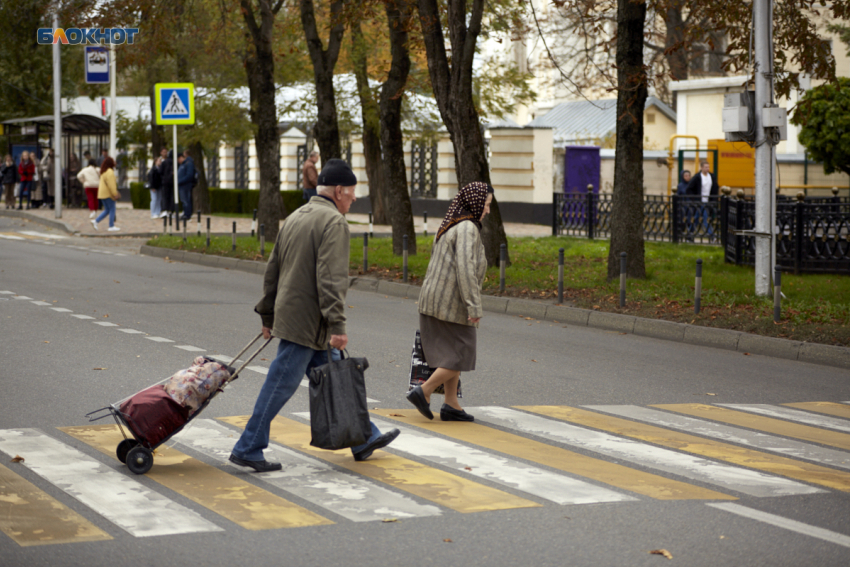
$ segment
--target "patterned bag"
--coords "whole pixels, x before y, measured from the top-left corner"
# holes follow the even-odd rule
[[[408,391],[412,390],[415,386],[420,386],[427,381],[436,369],[429,366],[425,358],[424,352],[422,347],[420,331],[416,330],[415,335],[411,358],[411,364],[409,376],[409,386]],[[444,396],[444,386],[440,385],[433,392]],[[459,379],[457,397],[462,399],[461,383]]]
[[[231,375],[226,366],[206,358],[199,356],[194,361],[192,366],[176,373],[165,383],[165,391],[177,402],[183,406],[190,408],[192,413],[198,410],[209,397],[230,379]]]

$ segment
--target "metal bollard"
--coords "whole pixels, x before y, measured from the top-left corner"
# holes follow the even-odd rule
[[[201,237],[201,211],[198,211],[197,216],[197,236]]]
[[[369,230],[369,234],[370,236],[374,236],[373,229],[373,216],[372,212],[369,212],[368,215]]]
[[[774,279],[774,322],[779,324],[781,317],[781,309],[780,305],[781,299],[781,269],[779,266],[775,266]]]
[[[364,274],[368,272],[368,233],[363,233],[363,272]]]
[[[505,279],[506,261],[507,253],[506,248],[506,244],[500,244],[500,293],[504,293],[505,289]]]
[[[206,222],[206,247],[209,248],[211,243],[210,239],[210,235],[211,221],[210,217],[207,217]]]
[[[403,235],[403,283],[408,283],[408,235]]]
[[[257,209],[253,209],[253,218],[251,228],[251,237],[253,238],[255,235],[255,231],[257,223]]]
[[[183,225],[183,241],[184,243],[187,242],[187,222],[184,222]]]
[[[167,234],[170,217],[162,217],[163,223],[163,235]]]
[[[170,214],[169,214],[167,218],[168,226],[168,231],[170,235],[173,235],[173,220]]]
[[[259,229],[260,247],[260,252],[262,257],[266,256],[265,255],[265,225],[261,224]]]
[[[236,229],[237,231],[236,225],[237,225],[236,221],[233,221],[232,226],[232,251],[236,251]]]
[[[176,211],[175,211],[174,215],[175,221],[175,229],[178,233],[180,230],[180,213]]]
[[[558,302],[559,304],[563,302],[564,278],[564,248],[559,248],[558,271]]]
[[[627,256],[626,252],[621,252],[620,259],[620,289],[619,304],[620,308],[625,307],[626,289]]]
[[[695,293],[694,302],[694,313],[699,314],[701,306],[701,298],[702,276],[702,266],[703,262],[702,259],[697,259],[696,262]]]
[[[423,211],[423,228],[424,236],[427,237],[428,235],[428,215],[427,211]]]

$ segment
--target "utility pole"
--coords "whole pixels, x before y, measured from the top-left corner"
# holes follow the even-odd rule
[[[774,147],[768,140],[764,125],[763,111],[773,100],[772,4],[773,0],[754,0],[753,7],[755,100],[753,116],[755,127],[755,290],[756,296],[766,296],[770,294],[770,278],[772,266],[772,252],[774,225],[772,215],[774,192],[773,187]]]
[[[117,152],[116,147],[117,143],[116,124],[117,117],[116,96],[116,85],[117,81],[115,53],[115,45],[110,39],[110,128],[110,133],[109,154],[114,160],[117,159]]]
[[[53,138],[54,162],[54,171],[52,172],[55,189],[54,202],[55,218],[62,218],[62,181],[61,177],[62,147],[61,90],[61,63],[59,42],[55,42],[52,47],[54,115],[54,134]],[[58,5],[56,5],[53,17],[53,24],[54,30],[59,27],[58,10]]]

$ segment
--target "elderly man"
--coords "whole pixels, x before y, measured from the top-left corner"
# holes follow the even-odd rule
[[[345,300],[348,287],[350,233],[345,216],[355,198],[356,177],[344,160],[332,159],[326,164],[318,178],[318,194],[288,217],[281,228],[265,271],[263,296],[254,309],[262,318],[262,331],[265,338],[274,336],[280,339],[276,358],[271,364],[251,417],[230,456],[230,462],[262,472],[281,470],[281,464],[264,460],[263,451],[269,444],[270,423],[297,389],[302,379],[311,368],[327,363],[327,346],[333,347],[332,356],[336,361],[348,342],[346,331]],[[373,423],[370,437],[365,444],[351,448],[356,461],[366,460],[376,450],[386,446],[399,435],[397,428],[383,435]]]

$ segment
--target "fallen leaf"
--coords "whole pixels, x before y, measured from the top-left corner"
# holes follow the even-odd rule
[[[718,394],[714,393],[707,393],[704,395],[711,396],[715,396]]]
[[[723,535],[719,536],[719,539],[725,539],[725,537],[726,536]]]
[[[50,341],[42,341],[46,344],[49,344]]]
[[[470,467],[464,467],[464,469],[468,471],[472,471],[472,468]]]
[[[392,413],[388,415],[391,417],[405,417],[405,415],[403,414]]]
[[[108,318],[109,316],[110,315],[107,314],[103,315],[103,318]]]
[[[536,363],[539,362],[535,359],[531,359],[531,361]]]
[[[398,522],[398,519],[396,518],[389,518],[381,520],[384,523],[391,523]]]
[[[598,305],[593,305],[592,308],[594,309],[598,309],[601,307]]]
[[[17,455],[10,461],[14,463],[24,462],[25,460],[24,458]]]
[[[112,280],[115,282],[113,283],[120,284],[120,281],[116,280]]]
[[[350,308],[355,308],[351,305],[347,306]]]
[[[58,302],[58,300],[54,300],[51,302],[56,303]]]
[[[104,367],[97,367],[93,368],[93,370],[105,370],[108,368]]]
[[[262,361],[268,361],[268,359],[264,358],[259,359]]]
[[[453,542],[452,539],[448,538],[446,538],[442,541],[449,543],[452,543]]]
[[[743,355],[748,356],[750,355],[750,353],[746,352],[744,353],[743,354]]]
[[[525,317],[526,320],[533,320],[533,318],[531,317]]]
[[[661,555],[668,559],[672,559],[672,554],[671,556],[670,552],[665,549],[656,549],[658,550],[653,550],[648,553],[651,554]]]

